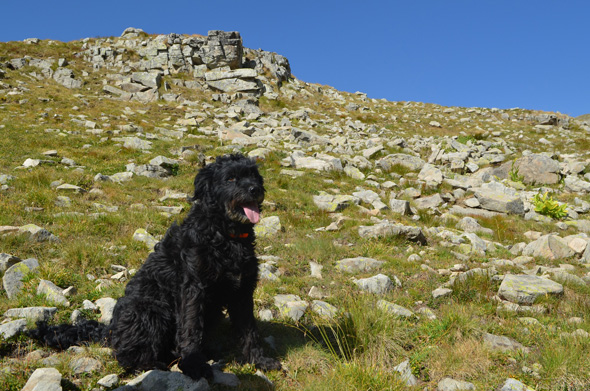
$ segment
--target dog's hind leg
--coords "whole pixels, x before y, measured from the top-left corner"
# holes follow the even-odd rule
[[[111,345],[114,350],[115,356],[122,367],[133,370],[140,369],[164,368],[172,362],[174,358],[172,351],[174,342],[174,338],[172,312],[167,303],[147,297],[143,298],[132,296],[123,296],[118,302],[115,308],[110,328]]]

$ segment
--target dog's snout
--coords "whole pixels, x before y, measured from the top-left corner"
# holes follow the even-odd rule
[[[254,196],[256,196],[260,194],[260,188],[257,186],[250,186],[248,189],[249,193]]]

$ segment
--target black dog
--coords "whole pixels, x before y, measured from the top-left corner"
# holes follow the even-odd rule
[[[129,369],[142,369],[165,368],[175,361],[184,373],[194,379],[213,375],[204,352],[204,345],[225,307],[241,341],[241,349],[245,360],[264,370],[281,369],[280,361],[263,356],[253,313],[253,295],[258,277],[258,263],[254,250],[254,236],[253,225],[259,221],[261,204],[265,190],[255,162],[238,153],[217,158],[215,162],[204,167],[197,175],[194,182],[194,203],[186,219],[179,225],[173,224],[126,287],[125,295],[117,301],[111,324],[106,328],[91,320],[76,326],[64,325],[51,327],[41,324],[29,334],[49,345],[63,348],[86,341],[104,341],[113,348],[116,358],[123,367]]]

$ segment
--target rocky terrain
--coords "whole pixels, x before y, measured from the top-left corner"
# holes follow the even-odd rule
[[[590,386],[590,198],[590,120],[558,114],[519,109],[447,107],[416,102],[392,102],[302,81],[292,76],[288,60],[277,53],[245,48],[238,32],[209,31],[208,35],[151,35],[131,27],[119,37],[85,39],[68,43],[34,39],[0,44],[0,275],[2,279],[0,338],[0,388],[8,390],[154,390],[300,390],[587,390]],[[54,322],[74,322],[82,316],[108,323],[116,299],[122,295],[125,284],[173,220],[183,219],[196,170],[215,156],[235,150],[258,159],[267,188],[263,220],[256,226],[261,280],[256,295],[256,309],[268,350],[282,361],[286,371],[266,374],[236,362],[230,337],[222,347],[214,380],[194,382],[177,371],[125,374],[104,346],[88,346],[57,353],[34,343],[20,334],[40,318]]]

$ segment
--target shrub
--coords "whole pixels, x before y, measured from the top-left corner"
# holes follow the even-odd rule
[[[533,204],[535,208],[535,212],[553,218],[557,219],[561,219],[567,216],[567,210],[568,205],[566,203],[560,204],[545,192],[542,196],[539,192],[533,198]]]

